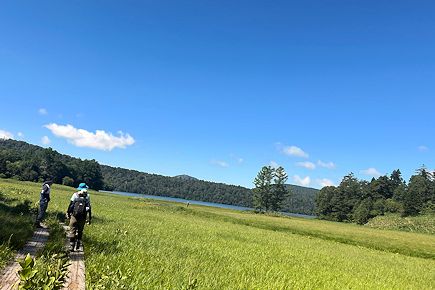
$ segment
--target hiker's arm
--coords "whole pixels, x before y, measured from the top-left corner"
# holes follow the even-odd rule
[[[91,208],[90,207],[88,212],[89,214],[88,224],[91,224],[92,216],[91,212]]]
[[[89,196],[87,200],[87,204],[86,207],[87,205],[87,210],[89,215],[88,224],[90,224],[92,219],[92,214],[90,201]]]
[[[74,202],[72,201],[71,200],[67,210],[67,215],[70,216],[72,214],[73,210],[73,206]]]

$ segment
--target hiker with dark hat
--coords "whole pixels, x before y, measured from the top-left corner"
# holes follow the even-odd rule
[[[47,207],[50,200],[51,185],[53,184],[53,180],[47,180],[43,183],[42,188],[40,194],[39,209],[35,224],[36,227],[40,228],[42,227],[41,223],[43,220],[46,214]]]
[[[90,198],[88,192],[87,193],[88,187],[85,183],[81,183],[77,189],[78,191],[73,194],[70,200],[70,203],[67,212],[67,216],[70,220],[69,227],[70,229],[69,234],[71,249],[72,251],[79,250],[83,243],[81,242],[87,214],[89,214],[88,224],[90,224],[92,219],[91,210]]]

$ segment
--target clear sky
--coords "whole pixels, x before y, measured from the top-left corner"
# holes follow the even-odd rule
[[[253,179],[262,165],[275,164],[283,165],[289,175],[289,182],[319,188],[326,184],[337,184],[346,173],[353,172],[364,180],[400,168],[406,179],[422,164],[434,169],[435,151],[435,1],[359,1],[355,0],[329,1],[106,1],[3,1],[0,8],[0,136],[23,140],[78,157],[95,159],[106,164],[166,175],[188,174],[203,179],[252,187]]]

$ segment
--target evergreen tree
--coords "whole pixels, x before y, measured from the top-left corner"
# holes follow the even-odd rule
[[[356,208],[353,215],[353,220],[358,224],[362,225],[368,222],[368,221],[372,216],[371,211],[372,213],[372,202],[370,198],[366,199],[365,199],[359,203],[359,204]]]
[[[403,199],[403,216],[414,215],[418,215],[426,205],[426,204],[432,200],[432,175],[424,166],[417,170],[417,175],[413,175],[410,179],[409,183],[408,188]]]
[[[403,179],[401,175],[401,171],[398,169],[396,170],[394,170],[390,176],[390,181],[391,187],[393,191],[393,192],[399,187],[403,185],[405,185],[405,181]]]
[[[274,174],[274,169],[270,166],[263,166],[254,181],[255,188],[253,190],[253,205],[256,210],[263,211],[267,211],[271,209],[272,185],[272,181]]]
[[[365,190],[363,190],[361,184],[357,178],[355,177],[353,173],[351,173],[344,177],[338,188],[337,195],[334,196],[331,201],[333,203],[332,212],[333,220],[340,221],[347,221],[351,220],[353,209],[358,202],[367,194]]]
[[[333,186],[326,186],[321,189],[316,197],[316,215],[321,219],[325,219],[329,220],[332,219],[332,206],[333,208],[332,199],[333,197],[338,194],[338,190],[337,187]]]
[[[279,211],[282,209],[282,205],[285,198],[287,197],[288,193],[289,193],[285,184],[288,178],[288,176],[285,171],[283,167],[279,166],[281,167],[276,168],[274,172],[274,182],[271,195],[271,199],[270,203],[271,207],[271,210],[275,211]]]
[[[370,186],[373,198],[376,199],[382,198],[385,199],[391,198],[393,195],[393,190],[391,180],[385,175],[386,176],[381,176],[377,179],[372,179],[371,183],[370,181]]]

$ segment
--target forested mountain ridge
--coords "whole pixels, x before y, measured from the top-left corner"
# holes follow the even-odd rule
[[[103,188],[103,178],[101,174],[100,164],[94,160],[83,160],[59,153],[51,148],[44,148],[21,141],[0,139],[0,178],[12,178],[24,181],[29,181],[40,182],[44,180],[51,179],[56,183],[71,186],[76,186],[81,182],[85,182],[92,188],[97,190]]]
[[[229,204],[248,207],[252,207],[252,190],[244,187],[200,180],[190,176],[187,178],[178,176],[172,177],[146,173],[122,168],[118,168],[102,165],[101,167],[104,178],[105,189],[110,190],[165,196],[196,200]],[[315,210],[315,198],[318,190],[294,185],[286,185],[293,193],[283,201],[283,211],[304,214],[314,214]]]
[[[211,202],[222,203],[241,206],[252,207],[252,190],[244,187],[200,180],[187,175],[182,175],[171,177],[141,172],[134,170],[101,165],[96,160],[83,160],[59,153],[51,148],[44,148],[21,141],[0,139],[0,178],[14,178],[20,180],[39,182],[52,177],[56,183],[72,186],[76,186],[81,182],[86,182],[92,188],[97,190],[102,189],[174,197]],[[315,197],[319,190],[292,185],[287,185],[293,192],[291,196],[284,201],[283,210],[289,212],[308,214],[314,214]]]
[[[200,180],[194,178],[188,179],[176,177],[172,177],[146,173],[128,169],[111,167],[112,166],[101,165],[102,173],[104,177],[105,190],[111,190],[146,194],[181,198],[204,201],[229,204],[241,206],[250,206],[252,197],[250,189],[239,186],[231,185]]]

